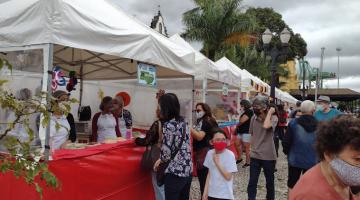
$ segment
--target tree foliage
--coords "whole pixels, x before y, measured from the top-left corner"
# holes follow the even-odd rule
[[[181,35],[186,39],[192,41],[202,41],[204,46],[203,50],[210,60],[215,60],[215,53],[220,50],[226,41],[228,39],[236,34],[241,35],[245,33],[250,33],[254,31],[257,23],[253,17],[240,12],[239,7],[242,0],[194,0],[197,7],[184,13],[183,16],[183,22],[186,27],[185,32]]]
[[[262,34],[268,27],[273,33],[280,34],[282,30],[286,27],[288,28],[291,34],[291,38],[289,42],[289,52],[287,56],[288,59],[294,59],[296,56],[301,58],[307,55],[307,45],[305,41],[299,33],[294,33],[292,29],[288,26],[282,18],[282,15],[278,13],[271,8],[250,8],[246,10],[246,14],[250,15],[256,18],[257,23],[256,34],[259,38],[258,49],[261,50],[262,43],[260,40]],[[279,44],[280,42],[278,37],[274,37],[271,42],[271,45]]]
[[[43,114],[43,119],[40,124],[45,127],[49,125],[51,116],[49,111],[54,112],[61,112],[67,114],[70,110],[70,104],[68,103],[64,103],[58,104],[54,98],[46,93],[42,93],[41,96],[47,99],[47,103],[41,102],[41,97],[37,98],[33,98],[26,100],[20,100],[14,97],[14,95],[3,87],[9,80],[0,80],[0,106],[2,111],[7,110],[13,112],[15,116],[15,120],[5,123],[6,127],[4,131],[0,133],[0,140],[4,145],[8,151],[8,154],[0,154],[0,172],[2,173],[13,172],[14,176],[18,178],[22,177],[29,184],[34,186],[36,191],[40,193],[40,198],[42,198],[43,189],[40,185],[40,183],[36,177],[45,182],[47,186],[59,189],[59,181],[53,173],[49,171],[47,163],[43,161],[43,155],[38,149],[33,147],[31,144],[34,138],[34,132],[31,128],[29,121],[31,116],[34,114]],[[27,141],[20,141],[17,137],[9,134],[17,125],[21,125],[29,136]],[[10,64],[6,59],[0,58],[0,70],[4,67],[12,68]],[[74,103],[77,101],[73,98],[69,103]]]

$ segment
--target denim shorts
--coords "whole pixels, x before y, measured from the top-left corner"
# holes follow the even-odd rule
[[[238,138],[242,140],[242,142],[249,143],[250,143],[251,139],[251,134],[247,133],[241,133],[243,134],[240,134],[239,133]]]

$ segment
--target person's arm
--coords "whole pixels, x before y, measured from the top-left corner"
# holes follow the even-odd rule
[[[175,133],[171,132],[171,130],[175,130],[176,128],[171,123],[167,123],[164,127],[163,136],[163,142],[161,147],[160,160],[163,162],[165,162],[171,159],[171,148],[172,144],[175,139]]]
[[[289,125],[282,141],[283,150],[284,154],[288,155],[291,148],[293,137],[293,133],[292,129],[294,125],[294,121],[290,121]]]
[[[157,143],[157,142],[159,135],[158,131],[159,127],[159,121],[155,121],[151,126],[150,128],[147,132],[145,138],[136,138],[135,141],[136,145],[141,146],[148,146],[148,145]]]
[[[219,155],[214,152],[213,158],[215,165],[219,171],[226,181],[230,181],[232,178],[232,174],[231,172],[227,172],[224,168],[220,163],[220,160]]]
[[[67,120],[70,126],[70,129],[69,140],[74,143],[76,140],[76,130],[75,121],[73,116],[70,112],[67,117]]]
[[[92,132],[91,141],[93,142],[97,142],[97,132],[98,128],[97,125],[98,119],[100,115],[100,113],[96,113],[93,117],[92,122]]]
[[[203,196],[202,195],[202,200],[208,200],[208,189],[209,191],[208,187],[209,189],[210,175],[211,177],[210,170],[207,175],[206,182],[204,189]]]
[[[205,137],[206,133],[203,131],[198,131],[192,128],[190,129],[191,133],[192,136],[195,140],[200,141]]]
[[[266,130],[267,129],[272,128],[273,124],[272,119],[271,119],[273,114],[275,113],[275,108],[271,107],[268,112],[265,119],[263,126]]]

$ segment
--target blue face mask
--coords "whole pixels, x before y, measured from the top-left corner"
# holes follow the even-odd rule
[[[334,171],[343,183],[348,186],[359,186],[360,184],[360,167],[354,166],[346,162],[341,159],[337,158],[334,158],[330,163],[330,165]]]

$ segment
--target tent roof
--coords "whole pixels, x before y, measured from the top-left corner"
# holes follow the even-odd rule
[[[195,77],[197,79],[203,79],[205,78],[217,81],[219,81],[219,72],[215,63],[209,59],[201,53],[193,48],[193,47],[178,34],[174,34],[174,35],[170,37],[170,40],[179,45],[190,50],[195,53],[196,72]]]
[[[134,60],[153,64],[168,68],[159,70],[159,76],[167,77],[195,74],[194,64],[195,56],[193,52],[176,44],[157,32],[128,15],[121,9],[107,0],[92,0],[88,1],[80,0],[12,0],[0,4],[0,48],[13,47],[18,47],[50,43],[55,44],[54,51],[54,64],[58,64],[67,70],[74,69],[79,72],[78,65],[83,64],[84,79],[102,79],[131,78],[136,69]]]
[[[215,63],[220,71],[222,72],[219,79],[226,80],[230,83],[229,84],[240,87],[241,83],[241,71],[238,67],[225,57],[224,57],[215,62]]]

